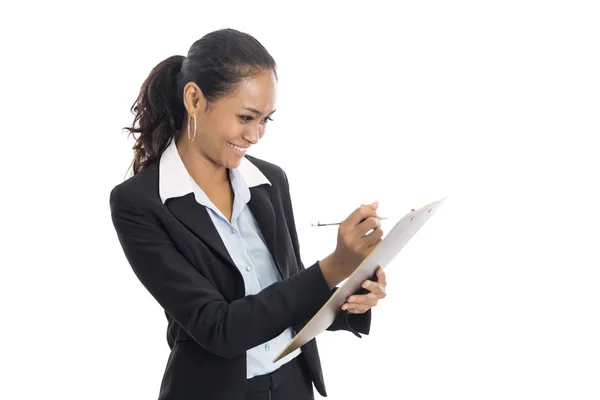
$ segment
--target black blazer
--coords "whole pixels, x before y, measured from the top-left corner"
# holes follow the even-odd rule
[[[278,166],[250,156],[246,156],[273,184],[250,187],[251,199],[248,204],[264,237],[268,248],[283,279],[254,295],[246,296],[242,276],[232,260],[205,207],[196,202],[193,194],[170,199],[164,204],[160,201],[158,187],[158,162],[149,165],[146,169],[115,187],[109,195],[112,220],[126,257],[140,281],[164,309],[168,323],[166,339],[171,350],[161,386],[159,399],[169,400],[204,399],[243,400],[246,392],[246,351],[277,336],[290,326],[297,333],[332,295],[317,263],[305,269],[301,261],[286,173]],[[302,347],[305,364],[318,393],[327,396],[316,341],[314,339]],[[369,333],[371,313],[356,315],[341,311],[329,330],[348,330],[358,336]]]

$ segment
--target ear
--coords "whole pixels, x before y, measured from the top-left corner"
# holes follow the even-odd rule
[[[207,101],[203,94],[201,90],[196,83],[192,82],[188,82],[185,86],[183,90],[183,102],[186,109],[189,115],[194,114],[195,116],[199,112],[204,112],[207,107]]]

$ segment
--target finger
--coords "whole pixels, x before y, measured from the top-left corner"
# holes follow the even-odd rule
[[[346,220],[349,224],[353,227],[359,224],[361,220],[369,217],[375,217],[376,215],[377,202],[370,205],[363,205],[357,208]]]
[[[353,304],[351,303],[347,309],[346,311],[347,311],[354,314],[362,314],[369,310],[369,309],[373,307],[367,305]]]
[[[377,282],[385,288],[387,285],[387,281],[385,272],[384,272],[383,268],[379,267],[377,271]]]
[[[365,247],[367,247],[371,246],[376,242],[381,239],[383,235],[383,231],[380,227],[376,227],[372,232],[367,235],[362,237],[363,243]]]
[[[378,239],[377,241],[372,244],[368,246],[369,254],[381,241],[382,243],[382,239]]]
[[[367,280],[366,279],[361,286],[369,291],[374,294],[377,298],[381,299],[386,297],[385,287],[381,286],[378,282]]]
[[[381,225],[380,218],[376,216],[370,216],[365,219],[358,224],[355,229],[358,234],[363,237],[370,235],[374,230],[379,229]]]
[[[361,240],[358,245],[357,252],[361,254],[365,257],[374,249],[376,245],[380,243],[382,240],[383,231],[379,228],[378,228],[370,234],[361,238]]]
[[[374,306],[377,304],[378,300],[377,296],[372,293],[368,293],[364,295],[354,295],[348,297],[346,305],[347,304],[357,305],[355,304],[363,305]]]

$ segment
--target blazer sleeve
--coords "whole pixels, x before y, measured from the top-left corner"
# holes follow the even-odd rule
[[[120,194],[118,185],[110,193],[110,204],[112,220],[126,257],[139,280],[169,315],[202,347],[223,358],[230,359],[245,355],[246,351],[277,336],[287,328],[314,315],[331,295],[318,263],[284,280],[271,285],[255,295],[250,295],[229,303],[213,285],[198,272],[177,249],[155,218],[144,211],[127,196]]]
[[[330,331],[345,330],[351,332],[361,339],[361,333],[368,335],[370,331],[371,317],[371,309],[362,314],[353,314],[340,309],[333,323],[326,329]],[[283,204],[287,206],[286,213],[290,234],[295,252],[296,259],[301,269],[304,269],[299,250],[299,242],[294,219],[290,193],[289,188],[289,182],[284,171],[282,169],[285,183],[285,188],[283,192],[284,199]],[[338,289],[337,287],[330,291],[328,298]],[[359,294],[363,293],[364,289],[360,289],[354,294]],[[307,320],[301,324],[304,325],[309,321]]]

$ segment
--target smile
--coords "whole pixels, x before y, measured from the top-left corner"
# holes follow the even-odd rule
[[[248,148],[246,148],[234,145],[233,144],[228,142],[228,145],[236,150],[241,152],[245,152]]]

